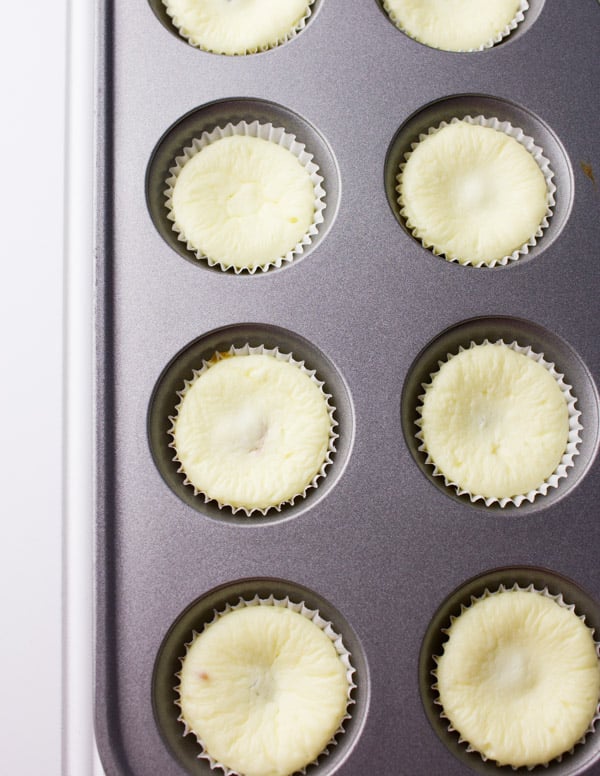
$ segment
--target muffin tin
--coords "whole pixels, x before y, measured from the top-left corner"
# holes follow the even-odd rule
[[[201,626],[214,610],[243,595],[287,595],[324,611],[353,653],[357,686],[351,720],[337,746],[306,773],[338,776],[498,773],[498,768],[458,749],[431,712],[427,668],[439,605],[469,580],[508,567],[517,581],[571,594],[597,628],[600,586],[597,453],[599,438],[600,319],[597,314],[600,161],[597,154],[600,4],[532,0],[524,22],[503,42],[485,52],[458,54],[429,49],[396,30],[377,1],[316,0],[306,28],[289,42],[267,52],[241,57],[216,56],[191,47],[172,30],[160,1],[99,0],[97,220],[96,736],[106,773],[169,776],[210,773],[207,763],[195,759],[191,740],[178,735],[173,691],[178,635]],[[183,377],[207,353],[246,343],[280,348],[307,362],[332,394],[339,426],[336,455],[325,478],[301,501],[263,518],[228,515],[179,486],[168,446],[168,415]],[[546,356],[574,387],[583,427],[580,451],[566,480],[546,496],[516,508],[488,508],[451,492],[429,472],[414,436],[419,386],[447,351],[484,338],[514,338]],[[290,264],[250,276],[221,271],[195,259],[177,239],[164,210],[164,182],[174,155],[205,129],[240,120],[270,122],[295,134],[315,157],[327,192],[323,223],[308,250]],[[511,121],[541,144],[555,172],[556,206],[548,228],[528,255],[505,267],[475,268],[450,264],[422,247],[405,229],[395,201],[395,173],[405,151],[424,129],[450,117],[480,113]],[[600,774],[599,730],[578,750],[543,772]]]

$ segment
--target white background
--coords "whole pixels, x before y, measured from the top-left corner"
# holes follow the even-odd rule
[[[60,775],[61,599],[61,434],[64,142],[66,37],[66,0],[3,3],[0,54],[2,89],[0,125],[2,184],[0,188],[1,240],[0,319],[0,400],[3,414],[0,468],[0,588],[2,592],[0,644],[2,687],[0,695],[0,772],[9,776],[56,776]]]

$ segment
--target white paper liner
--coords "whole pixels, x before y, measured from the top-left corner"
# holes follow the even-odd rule
[[[264,272],[273,267],[280,268],[282,264],[291,262],[303,253],[306,247],[312,244],[313,237],[317,235],[319,226],[324,222],[323,211],[326,206],[325,198],[326,194],[322,184],[324,179],[319,173],[319,168],[313,161],[313,155],[307,152],[305,145],[297,141],[295,136],[287,132],[282,127],[275,127],[270,123],[262,124],[257,121],[250,123],[242,121],[234,125],[230,123],[223,127],[217,127],[210,132],[203,132],[201,136],[192,140],[192,145],[184,148],[181,155],[175,157],[174,164],[169,170],[170,175],[165,182],[167,187],[164,192],[168,219],[173,222],[172,230],[178,234],[178,240],[185,243],[188,250],[199,260],[206,260],[211,267],[217,266],[224,271],[231,269],[237,274],[245,272],[253,274],[259,269]],[[313,185],[314,195],[314,209],[313,220],[302,240],[283,256],[254,267],[237,267],[230,263],[215,260],[190,244],[176,223],[172,203],[173,191],[178,176],[186,163],[208,145],[224,138],[234,136],[245,136],[258,138],[269,141],[281,146],[291,152],[305,169]]]
[[[568,477],[568,471],[574,464],[573,458],[579,454],[578,446],[581,441],[580,432],[583,428],[580,422],[581,413],[575,406],[577,400],[572,393],[572,386],[566,383],[563,375],[556,370],[554,363],[546,361],[543,354],[534,352],[530,346],[521,346],[515,341],[506,344],[502,339],[491,342],[486,339],[480,343],[471,341],[468,347],[459,346],[458,353],[447,353],[445,361],[438,361],[439,368],[459,353],[485,344],[505,345],[514,351],[530,358],[544,367],[556,381],[567,403],[569,427],[566,448],[556,470],[534,490],[508,498],[485,497],[481,495],[472,493],[448,478],[438,467],[427,451],[421,428],[422,424],[421,417],[414,422],[420,428],[415,436],[420,442],[418,450],[426,454],[426,464],[432,466],[434,476],[442,477],[446,486],[452,488],[459,496],[467,495],[473,504],[482,499],[487,507],[497,503],[501,507],[511,504],[518,507],[525,501],[532,503],[538,495],[546,495],[549,489],[558,487],[560,480]],[[439,369],[430,375],[429,383],[421,383],[424,392],[418,396],[420,403],[417,409],[418,414],[422,416],[422,407],[426,392],[439,372]]]
[[[483,593],[478,596],[470,595],[470,601],[468,605],[461,604],[461,615],[468,609],[476,603],[492,596],[511,591],[529,592],[536,593],[551,599],[563,608],[567,609],[575,614],[591,631],[597,657],[600,659],[600,643],[596,640],[594,629],[587,626],[585,615],[578,614],[575,610],[575,605],[566,603],[562,594],[555,595],[550,593],[547,587],[538,590],[533,584],[523,587],[515,583],[510,587],[501,584],[498,589],[491,591],[486,587]],[[482,760],[496,762],[474,748],[470,744],[451,723],[449,719],[443,710],[443,705],[440,700],[437,679],[437,665],[441,655],[432,656],[436,666],[431,672],[435,680],[430,689],[439,694],[433,702],[441,708],[440,717],[448,722],[447,728],[450,733],[456,732],[459,736],[459,743],[466,745],[466,752],[479,754]],[[512,770],[518,770],[522,767],[526,767],[528,771],[541,766],[547,767],[553,762],[561,762],[565,755],[572,755],[576,747],[584,744],[588,736],[595,731],[596,725],[600,717],[600,698],[595,712],[588,727],[580,739],[574,743],[573,747],[552,760],[532,766],[510,766]],[[449,628],[460,616],[450,616],[450,626],[440,629],[443,634],[448,635]]]
[[[404,154],[404,162],[400,165],[399,172],[396,178],[399,184],[396,188],[401,217],[405,220],[407,227],[415,238],[426,248],[447,261],[458,263],[463,266],[467,266],[491,268],[497,266],[505,266],[511,261],[516,261],[522,256],[528,254],[530,248],[536,245],[543,232],[548,226],[554,209],[556,187],[553,181],[554,174],[550,166],[550,162],[543,154],[543,149],[535,144],[534,139],[526,135],[521,129],[514,127],[507,121],[501,121],[496,118],[487,118],[481,115],[475,116],[466,116],[462,119],[454,118],[449,122],[443,121],[440,125],[428,129],[427,133],[420,134],[417,142],[411,144],[411,151]],[[503,132],[517,141],[531,154],[543,174],[546,184],[546,212],[535,233],[531,235],[528,241],[523,244],[509,255],[487,262],[482,261],[476,262],[460,257],[449,257],[442,251],[418,236],[418,227],[412,223],[406,212],[402,199],[400,183],[405,166],[416,147],[429,136],[435,134],[447,126],[462,122],[481,126]]]
[[[184,485],[193,487],[194,495],[204,497],[204,503],[215,502],[220,509],[230,509],[234,515],[242,511],[247,517],[257,513],[265,515],[272,509],[280,512],[284,506],[294,504],[297,499],[304,498],[308,490],[316,488],[320,480],[326,477],[326,469],[332,462],[332,457],[336,450],[336,441],[340,435],[334,430],[338,423],[334,416],[336,408],[331,402],[332,396],[324,391],[324,382],[319,380],[316,376],[316,370],[310,370],[305,366],[305,362],[296,360],[290,353],[281,353],[278,348],[269,349],[262,346],[254,347],[247,344],[241,347],[231,346],[226,352],[217,352],[208,360],[203,359],[201,367],[193,370],[192,378],[184,381],[184,387],[176,393],[180,400],[175,409],[175,414],[168,418],[171,423],[168,433],[172,439],[169,445],[175,452],[172,460],[179,464],[178,473],[184,474]],[[210,497],[202,491],[198,490],[194,484],[189,480],[181,462],[177,455],[174,435],[176,419],[184,397],[188,390],[204,372],[216,363],[230,356],[267,355],[294,365],[310,378],[313,383],[319,388],[326,403],[330,422],[328,446],[325,458],[318,472],[306,486],[302,492],[279,504],[262,508],[255,508],[237,507]]]
[[[431,48],[442,51],[449,51],[452,53],[468,53],[482,51],[490,48],[504,39],[524,20],[524,14],[529,8],[529,3],[525,0],[521,0],[519,7],[515,15],[508,25],[507,25],[492,38],[489,39],[477,48],[463,49],[459,51],[438,48],[419,40],[412,34],[405,29],[395,13],[389,5],[388,0],[384,0],[383,5],[384,9],[397,28],[403,32],[409,37]]]
[[[267,51],[277,47],[296,37],[305,28],[308,21],[312,14],[315,0],[310,0],[305,14],[293,28],[272,43],[247,49],[243,52],[232,54],[228,54],[208,48],[197,42],[192,39],[192,33],[186,29],[173,12],[168,6],[166,0],[161,0],[164,6],[168,15],[171,19],[173,24],[178,31],[181,37],[185,39],[192,46],[209,53],[219,54],[225,56],[243,56]]]
[[[287,596],[283,599],[277,599],[272,595],[265,599],[256,595],[250,600],[241,599],[234,605],[227,604],[224,610],[213,610],[213,619],[205,625],[201,633],[220,618],[231,611],[253,606],[275,606],[289,609],[300,614],[310,620],[324,632],[333,644],[339,657],[346,669],[346,677],[348,685],[346,710],[339,726],[326,746],[316,759],[297,772],[304,774],[309,766],[317,764],[321,758],[329,755],[331,747],[337,745],[339,735],[345,732],[345,724],[351,717],[349,709],[355,702],[352,694],[356,686],[353,677],[355,670],[351,662],[351,654],[344,645],[341,636],[335,632],[332,623],[322,618],[319,611],[308,608],[304,602],[297,603],[290,600]],[[206,749],[204,743],[199,735],[186,724],[181,712],[177,718],[184,726],[184,737],[190,733],[194,735],[202,750],[198,755],[198,759],[204,759],[209,762],[211,769],[222,769],[226,776],[244,776],[237,771],[232,770],[225,765],[213,759]],[[193,630],[191,640],[185,644],[186,656],[199,633]],[[179,695],[181,673],[179,672],[174,676],[179,680],[174,689]],[[181,702],[179,698],[174,704],[181,709]],[[184,657],[178,658],[183,666]]]

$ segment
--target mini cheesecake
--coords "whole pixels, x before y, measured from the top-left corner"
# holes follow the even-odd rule
[[[515,767],[543,765],[570,750],[586,733],[596,712],[600,695],[600,668],[592,632],[574,612],[547,596],[532,590],[505,590],[476,601],[451,622],[443,653],[437,660],[437,687],[443,714],[473,750],[501,765]]]
[[[308,16],[313,0],[232,0],[163,0],[167,12],[182,35],[193,45],[214,53],[233,55],[241,55],[271,48],[290,38]]]
[[[428,46],[449,51],[472,51],[490,47],[510,31],[511,27],[516,26],[518,12],[521,8],[521,0],[451,0],[384,0],[384,7],[396,25],[409,36]]]
[[[271,141],[249,136],[234,135],[211,142],[188,160],[177,174],[171,197],[171,216],[174,221],[174,228],[193,251],[226,268],[252,270],[270,265],[285,257],[301,243],[313,223],[315,211],[315,189],[308,171],[291,151]]]
[[[196,376],[183,390],[171,433],[176,457],[189,483],[200,493],[225,505],[250,511],[276,507],[301,495],[319,473],[326,462],[332,430],[331,407],[318,382],[296,363],[264,353],[222,357]]]
[[[517,352],[503,343],[486,343],[461,351],[442,364],[426,386],[421,408],[420,433],[424,448],[432,462],[446,479],[471,494],[500,500],[526,494],[537,489],[556,470],[567,447],[569,428],[569,419],[567,401],[557,381],[546,367],[527,355]]]
[[[347,669],[330,638],[309,618],[286,607],[257,605],[232,610],[217,619],[195,638],[182,662],[179,691],[181,718],[202,744],[206,752],[215,763],[244,776],[289,776],[317,759],[339,729],[346,712],[349,694]]]
[[[548,211],[548,187],[543,173],[532,154],[514,138],[500,130],[463,121],[458,121],[447,125],[428,135],[415,145],[398,177],[399,206],[410,230],[425,246],[453,261],[463,264],[487,265],[496,263],[522,249],[538,231]]]

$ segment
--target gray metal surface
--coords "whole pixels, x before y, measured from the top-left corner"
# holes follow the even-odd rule
[[[97,369],[97,550],[96,717],[98,745],[108,775],[181,776],[187,772],[170,751],[154,718],[152,676],[162,640],[185,608],[214,587],[253,577],[289,580],[322,596],[347,621],[367,662],[361,669],[370,699],[361,736],[336,773],[340,776],[458,776],[471,770],[445,747],[428,721],[420,693],[419,654],[428,625],[443,600],[468,579],[495,567],[534,565],[571,578],[597,602],[600,598],[600,547],[597,384],[600,377],[600,318],[598,314],[600,190],[581,165],[600,174],[597,134],[600,118],[598,102],[600,7],[596,0],[531,0],[529,28],[486,53],[456,54],[434,51],[407,38],[390,23],[375,0],[323,0],[305,31],[295,40],[266,54],[229,58],[200,52],[168,32],[144,0],[100,0],[98,130]],[[169,487],[154,461],[149,442],[148,412],[157,381],[171,360],[192,342],[221,327],[253,327],[274,333],[278,327],[307,342],[349,391],[343,398],[343,454],[330,468],[335,483],[309,505],[261,525],[223,520],[184,501]],[[451,496],[431,482],[405,439],[406,409],[401,397],[415,388],[410,369],[422,350],[449,327],[480,317],[493,320],[474,327],[524,331],[564,356],[582,390],[584,445],[572,475],[578,484],[527,509],[487,510]],[[185,115],[210,102],[246,97],[285,107],[313,126],[331,148],[336,162],[329,168],[333,194],[340,176],[339,212],[328,211],[330,230],[307,257],[287,268],[250,277],[218,272],[182,258],[162,236],[152,220],[149,164],[160,137]],[[387,200],[384,168],[397,132],[413,114],[434,101],[461,93],[502,99],[546,125],[566,156],[558,161],[557,222],[551,238],[527,261],[492,270],[462,268],[429,254],[400,226]],[[565,761],[555,772],[600,774],[597,735],[578,761]]]

